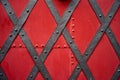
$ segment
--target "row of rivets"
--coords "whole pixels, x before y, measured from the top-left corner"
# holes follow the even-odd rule
[[[26,47],[22,44],[14,44],[10,47],[15,48],[24,48]],[[65,43],[63,46],[59,45],[57,45],[53,48],[69,48]],[[45,46],[46,45],[42,44],[40,46],[37,44],[36,43],[34,47],[37,48],[44,48]],[[70,41],[70,44],[72,44],[72,41]],[[1,51],[1,46],[0,49]]]

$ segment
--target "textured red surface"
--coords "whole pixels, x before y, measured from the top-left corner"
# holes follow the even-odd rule
[[[95,14],[89,3],[89,0],[81,0],[79,4],[73,14],[67,25],[67,28],[71,35],[74,39],[75,42],[82,54],[85,52],[85,51],[100,25],[100,23]],[[38,1],[31,13],[23,28],[24,28],[33,45],[36,46],[36,45],[39,47],[35,47],[39,54],[43,48],[43,47],[47,42],[50,37],[56,26],[57,25],[46,4],[44,0],[38,0]],[[113,74],[117,67],[120,63],[120,61],[117,56],[106,34],[104,34],[104,35],[92,54],[87,63],[95,79],[96,80],[110,80]],[[2,60],[1,66],[7,76],[9,80],[25,80],[28,76],[34,65],[34,63],[20,37],[18,36],[14,42],[13,45],[17,45],[14,49],[11,45],[11,47],[3,61]],[[76,59],[74,57],[72,52],[68,46],[63,36],[61,34],[61,36],[56,43],[50,54],[44,63],[47,68],[47,69],[52,77],[53,80],[68,80],[77,63]],[[1,48],[13,27],[13,25],[5,11],[3,7],[0,2],[0,46]],[[111,23],[110,26],[117,39],[120,45],[120,8]],[[21,14],[28,2],[28,0],[9,0],[9,1],[17,16],[20,17]],[[71,0],[65,0],[67,1],[59,0],[53,0],[54,3],[60,15],[61,16],[62,16],[66,8]],[[97,0],[98,3],[104,14],[106,16],[108,12],[111,7],[114,0]],[[78,80],[86,80],[86,78],[83,72],[82,71],[78,77]],[[39,72],[35,79],[36,80],[44,80]]]

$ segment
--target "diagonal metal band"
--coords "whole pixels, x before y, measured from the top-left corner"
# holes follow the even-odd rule
[[[24,24],[30,13],[36,2],[37,1],[33,0],[35,1],[31,0],[30,1],[23,12],[21,17],[20,18],[18,22],[17,20],[17,23],[14,28],[11,32],[9,36],[2,47],[0,51],[0,63],[2,61],[10,47],[13,42],[19,33],[21,29],[23,24]],[[4,4],[5,8],[8,9],[9,9],[7,4],[8,3],[4,1],[6,0],[1,0],[2,4]],[[12,14],[12,13],[11,12],[11,14]]]
[[[27,48],[27,49],[29,52],[31,56],[34,61],[34,63],[37,57],[36,56],[38,55],[36,50],[35,50],[33,45],[32,44],[25,31],[22,29],[19,34],[22,40]],[[8,6],[13,14],[12,16],[9,14],[9,10],[6,8],[5,8],[7,13],[9,16],[14,25],[17,23],[15,22],[19,20],[14,13],[14,12],[10,5],[8,5]],[[46,68],[42,63],[42,61],[40,66],[41,67],[37,66],[44,77],[48,76],[46,77],[51,78]],[[32,75],[30,78],[32,79]],[[7,3],[9,4],[8,1]],[[36,62],[35,64],[37,65]],[[38,0],[36,0],[36,1],[37,1]]]
[[[76,53],[76,54],[80,54],[80,53],[76,53],[76,49],[78,51],[81,52],[78,50],[77,46],[76,46],[69,33],[66,28],[63,31],[62,33],[65,38],[68,44],[68,43],[72,50],[73,50],[74,53]],[[46,0],[46,2],[49,8],[49,7],[52,14],[52,13],[58,25],[60,20],[60,17],[57,10],[56,9],[53,3],[51,0]],[[88,69],[88,67],[86,67],[86,64],[83,65],[81,65],[84,66],[85,68],[83,69],[85,73],[87,76],[88,79],[91,78],[93,79],[93,77],[91,73],[89,70],[87,70]],[[34,71],[34,74],[37,74],[38,71],[37,68],[35,67],[33,69],[30,74],[33,74]],[[72,41],[72,43],[73,45],[70,44],[70,41]],[[72,45],[73,47],[71,47]],[[73,47],[75,47],[73,48]],[[74,45],[74,46],[73,45]],[[78,55],[79,56],[79,55]]]
[[[3,70],[0,68],[0,80],[8,80]]]
[[[118,67],[113,75],[111,80],[118,80],[118,79],[120,76],[120,65],[118,65]]]
[[[113,5],[112,6],[112,7],[109,12],[106,18],[103,19],[105,20],[101,23],[103,24],[101,25],[93,39],[87,48],[84,54],[84,59],[87,61],[92,54],[93,51],[99,42],[103,35],[105,31],[108,33],[108,29],[110,30],[111,29],[109,28],[108,27],[113,17],[118,9],[119,5],[116,1],[115,1]],[[72,80],[77,79],[77,77],[79,74],[81,70],[81,66],[80,68],[79,63],[75,68],[70,78],[70,80],[74,79]],[[98,14],[100,12],[100,8],[98,8],[95,2],[95,0],[90,0],[91,5],[94,5],[92,6],[97,7],[97,11],[99,11]],[[117,46],[118,49],[118,45],[116,41],[114,36],[113,40],[114,38],[115,41],[113,42],[112,40],[111,43],[116,43],[116,44],[113,45],[116,46]],[[110,31],[109,32],[111,35],[109,35],[108,34],[110,41],[112,36],[113,38],[113,34],[110,33]],[[101,17],[101,13],[99,16]],[[116,52],[117,52],[117,51],[115,47]]]
[[[65,27],[65,26],[70,18],[74,10],[78,4],[79,2],[79,0],[72,0],[65,12],[61,20],[60,21],[60,22],[53,33],[46,45],[42,52],[41,51],[41,55],[39,57],[38,62],[40,58],[41,60],[42,58],[43,63],[45,61],[51,50],[57,40]],[[30,76],[30,75],[34,75],[34,77],[35,77],[38,71],[37,67],[35,66],[34,66],[29,76],[28,77],[29,80]]]
[[[118,56],[119,59],[120,57],[120,47],[112,31],[110,27],[108,27],[106,31],[108,37],[114,49]],[[95,0],[91,1],[93,0],[90,1],[92,7],[94,10],[100,22],[103,23],[105,22],[105,16],[103,14],[96,1]],[[94,5],[93,6],[93,4],[94,4]]]

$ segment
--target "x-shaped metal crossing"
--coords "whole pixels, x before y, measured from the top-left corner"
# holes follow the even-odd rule
[[[72,0],[65,12],[62,18],[60,17],[58,12],[53,3],[52,0],[45,0],[51,12],[54,17],[57,24],[57,26],[48,41],[46,45],[42,51],[40,56],[38,56],[37,52],[34,48],[31,42],[26,33],[22,28],[27,19],[37,0],[30,0],[30,1],[23,12],[20,18],[18,19],[15,14],[8,1],[6,0],[0,0],[5,9],[11,20],[14,25],[14,28],[7,39],[0,51],[0,61],[1,63],[13,42],[18,35],[19,34],[20,36],[31,56],[34,61],[35,65],[32,70],[27,79],[29,80],[33,80],[37,74],[38,71],[40,71],[45,80],[50,80],[52,79],[49,73],[44,65],[44,62],[52,49],[52,48],[61,34],[63,34],[64,38],[65,38],[67,43],[72,51],[78,62],[78,64],[75,69],[73,73],[70,77],[69,79],[71,80],[75,80],[79,74],[82,69],[84,72],[87,78],[87,79],[94,80],[94,78],[86,62],[88,62],[87,61],[98,43],[105,32],[106,32],[108,37],[114,48],[119,58],[120,58],[120,47],[111,29],[108,27],[111,21],[119,7],[120,2],[118,2],[118,0],[115,1],[111,9],[106,17],[104,16],[97,3],[96,0],[90,0],[90,2],[98,18],[101,23],[101,25],[97,32],[95,36],[86,50],[84,56],[81,55],[81,53],[72,39],[69,32],[67,31],[66,27],[65,27],[69,20],[71,16],[74,11],[80,0]],[[118,78],[120,74],[120,64],[113,76],[113,80]],[[0,69],[0,79],[4,79],[7,80],[7,78],[4,73],[2,69]]]
[[[34,48],[31,42],[27,36],[26,32],[22,29],[23,25],[26,21],[26,20],[30,13],[32,9],[35,5],[35,2],[36,4],[37,0],[30,0],[30,1],[24,11],[20,18],[18,19],[15,14],[8,1],[6,0],[1,0],[1,2],[5,9],[11,20],[15,26],[11,33],[11,34],[6,41],[2,48],[0,52],[0,61],[2,61],[2,60],[5,56],[14,40],[17,36],[19,34],[22,40],[27,48],[27,50],[28,50],[36,65],[39,69],[44,78],[46,78],[47,75],[49,79],[50,77],[50,76],[46,68],[42,62],[40,58],[39,61],[40,62],[39,65],[36,61],[37,57],[37,52]],[[3,77],[2,75],[1,79]]]
[[[58,34],[57,36],[56,34],[54,38],[51,37],[48,42],[46,46],[46,48],[47,48],[47,45],[49,49],[44,49],[43,48],[43,51],[44,53],[44,50],[50,50],[49,51],[49,52],[47,51],[46,54],[47,54],[45,57],[43,53],[42,54],[39,56],[45,60],[47,56],[48,56],[54,44],[57,40],[57,39],[61,33],[62,32],[63,35],[66,40],[66,41],[70,47],[78,61],[78,62],[81,66],[84,72],[88,79],[91,79],[89,78],[94,79],[89,69],[82,56],[79,50],[72,39],[69,33],[65,27],[65,24],[63,27],[65,28],[61,29],[62,31],[60,33],[60,30],[56,30],[54,31],[53,36],[55,32],[55,35],[57,31],[57,35]],[[54,17],[56,21],[56,22],[58,25],[61,24],[61,20],[66,19],[64,18],[63,18],[61,19],[58,13],[58,12],[55,7],[52,1],[50,0],[45,0],[47,4],[50,9],[50,10]],[[32,70],[30,75],[33,74],[34,71],[34,75],[36,75],[38,71],[36,66],[35,68],[34,66],[33,70]],[[75,0],[78,1],[76,2],[73,1],[76,1],[74,0],[72,0],[73,2],[69,3],[71,4],[72,3],[74,2],[77,6],[77,4],[79,1],[79,0]],[[53,41],[52,43],[53,40],[50,39],[55,39],[54,43]],[[65,22],[68,22],[69,18],[68,20]],[[56,27],[59,28],[59,27],[60,26]],[[71,5],[68,7],[69,8]],[[65,13],[63,16],[64,17]]]
[[[117,1],[114,2],[112,6],[112,7],[108,13],[109,14],[105,17],[102,12],[96,1],[97,0],[89,0],[91,5],[95,12],[98,18],[101,23],[101,25],[96,33],[96,34],[91,42],[87,48],[84,54],[84,59],[87,61],[92,54],[93,51],[99,42],[105,32],[106,32],[109,39],[113,46],[113,47],[117,54],[120,59],[120,47],[112,31],[109,26],[109,25],[113,18],[119,7],[119,2]],[[73,80],[77,79],[77,77],[79,74],[81,70],[81,67],[80,68],[79,63],[75,68],[70,78],[70,80],[72,80],[73,78]],[[80,69],[78,69],[79,67]]]

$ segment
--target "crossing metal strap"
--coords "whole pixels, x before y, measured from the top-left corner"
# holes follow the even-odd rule
[[[8,80],[3,70],[0,68],[0,80]]]
[[[39,55],[38,62],[40,58],[41,60],[42,58],[43,63],[45,61],[51,50],[57,40],[64,29],[73,12],[77,5],[78,5],[79,1],[80,0],[72,0],[65,12],[63,16],[55,30],[52,35],[49,39],[49,40],[46,45],[42,51],[40,57]],[[34,75],[35,76],[37,74],[38,70],[36,66],[34,66],[29,76],[28,77],[29,79],[30,75]],[[49,2],[50,2],[50,0],[46,0]],[[71,43],[70,40],[69,43]]]
[[[74,53],[76,53],[78,57],[80,56],[78,54],[80,54],[80,52],[72,39],[72,38],[66,28],[63,31],[62,33],[67,42]],[[53,3],[51,0],[45,0],[49,8],[50,8],[50,10],[55,19],[57,24],[59,24],[59,22],[61,18],[60,18],[60,15],[58,14],[58,11],[56,9]],[[88,70],[88,67],[86,67],[86,64],[84,63],[84,65],[83,64],[81,64],[83,68],[84,67],[83,70],[85,73],[88,79],[92,78],[91,79],[94,79],[91,73],[90,70]],[[37,69],[37,67],[34,67],[32,71],[31,74],[34,72],[35,72],[36,75],[38,71]],[[72,41],[72,43],[73,45],[71,45],[70,41]],[[76,52],[78,51],[79,53]],[[73,47],[75,47],[73,48]],[[35,70],[35,71],[34,71]]]
[[[19,34],[26,47],[27,47],[27,49],[29,52],[34,61],[34,63],[37,57],[36,56],[38,56],[38,54],[37,51],[34,49],[34,47],[31,42],[26,33],[23,29],[20,32]],[[47,76],[48,78],[50,78],[50,76],[45,66],[42,64],[42,61],[40,67],[39,66],[37,66],[39,69],[41,73],[45,77]],[[14,25],[16,24],[16,21],[20,20],[16,16],[14,13],[13,9],[11,8],[10,4],[9,7],[13,13],[13,16],[10,16],[8,12],[8,9],[5,8],[6,9],[6,11],[7,12],[12,22],[13,22]],[[30,79],[32,79],[32,74],[31,76]],[[36,63],[35,64],[37,65]],[[15,20],[17,20],[15,21]],[[37,0],[36,0],[37,1]],[[13,18],[14,18],[14,19]]]
[[[32,1],[34,0],[30,0],[30,1],[23,12],[21,17],[20,18],[17,22],[17,23],[14,28],[11,32],[9,36],[2,47],[0,51],[0,63],[2,61],[10,47],[13,42],[19,33],[22,27],[29,15],[36,2],[36,0]],[[6,4],[9,4],[5,1],[7,0],[1,0],[2,4],[5,4],[3,5],[8,7],[4,7],[9,10],[9,6]],[[11,15],[13,13],[9,11]]]
[[[118,79],[120,76],[120,64],[113,75],[111,80],[118,80]]]
[[[100,21],[102,25],[101,25],[93,39],[90,43],[86,50],[84,54],[84,59],[87,61],[92,54],[93,51],[99,42],[103,35],[106,30],[107,35],[109,38],[115,50],[119,55],[120,51],[120,48],[118,43],[113,34],[111,28],[110,30],[109,25],[114,16],[117,11],[119,7],[119,4],[116,0],[114,3],[112,6],[112,7],[109,12],[107,16],[106,15],[106,19],[104,16],[96,1],[97,0],[89,0],[91,5],[92,5],[92,9],[93,8],[95,12],[98,17],[98,18]],[[79,63],[75,68],[71,76],[70,75],[70,80],[74,80],[77,79],[78,76],[81,70],[81,66],[80,68]]]

